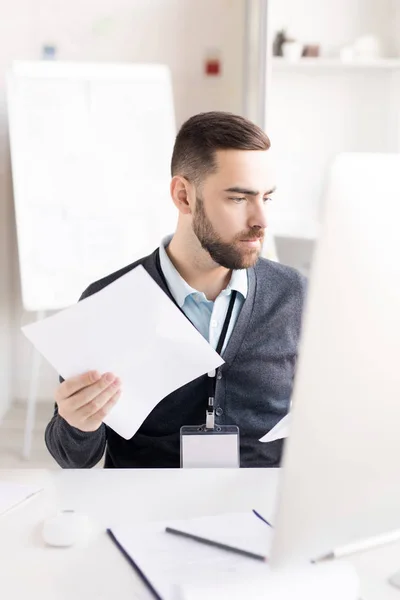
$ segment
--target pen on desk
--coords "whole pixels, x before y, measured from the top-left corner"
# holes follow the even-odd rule
[[[400,530],[396,530],[382,535],[372,537],[365,540],[346,545],[324,555],[318,557],[311,562],[317,563],[335,559],[339,559],[356,553],[373,549],[389,543],[399,541],[400,539]]]
[[[144,572],[125,549],[114,534],[111,529],[107,529],[106,532],[109,537],[127,561],[133,568],[146,586],[150,591],[156,600],[163,600],[153,585],[147,577]]]
[[[39,488],[30,493],[28,496],[24,497],[20,500],[10,506],[9,506],[2,511],[0,511],[0,516],[1,516],[14,510],[19,506],[24,503],[26,502],[36,495],[40,493],[45,489],[43,488]]]
[[[263,516],[254,509],[252,509],[252,511],[255,515],[257,517],[262,521],[268,525],[269,527],[273,528],[272,524],[267,521]]]
[[[179,530],[170,527],[166,527],[165,531],[167,533],[182,537],[197,542],[223,550],[237,554],[260,561],[267,562],[267,557],[262,555],[251,552],[225,544],[218,542]]]

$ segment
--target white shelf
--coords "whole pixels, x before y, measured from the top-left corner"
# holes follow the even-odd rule
[[[284,58],[277,57],[273,57],[272,62],[272,69],[277,71],[282,70],[294,70],[305,71],[317,69],[336,70],[393,70],[400,69],[400,58],[385,58],[373,60],[356,60],[349,62],[344,62],[337,58],[330,58],[316,57],[302,58],[296,61],[290,61]]]

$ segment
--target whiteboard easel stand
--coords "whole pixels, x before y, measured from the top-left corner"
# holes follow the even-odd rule
[[[35,420],[37,394],[42,357],[35,347],[32,347],[32,362],[30,382],[25,425],[24,435],[23,450],[22,455],[25,460],[29,460],[31,452],[32,442],[32,438]],[[41,320],[45,318],[45,311],[42,310],[37,312],[37,320]]]

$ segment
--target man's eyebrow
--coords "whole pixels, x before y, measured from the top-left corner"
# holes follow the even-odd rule
[[[255,190],[250,190],[246,188],[236,187],[236,186],[224,190],[225,192],[238,193],[246,195],[255,196],[256,196],[260,193],[259,192]],[[269,195],[273,193],[276,189],[276,186],[275,186],[268,191],[263,195]]]
[[[273,186],[269,191],[267,191],[265,195],[269,195],[275,192],[277,188],[275,187],[277,186]]]

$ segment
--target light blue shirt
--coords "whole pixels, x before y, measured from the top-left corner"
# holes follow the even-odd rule
[[[162,240],[159,250],[160,264],[170,292],[176,302],[197,329],[215,350],[221,333],[229,304],[232,290],[237,290],[236,298],[222,352],[223,352],[231,335],[241,309],[247,295],[248,287],[247,270],[233,270],[230,282],[225,289],[221,291],[215,301],[208,300],[203,292],[200,292],[189,285],[181,276],[171,261],[165,249],[173,237],[169,236]]]

